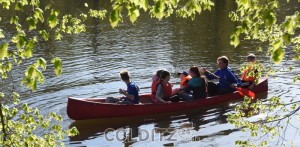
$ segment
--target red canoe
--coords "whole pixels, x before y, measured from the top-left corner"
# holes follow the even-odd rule
[[[215,96],[204,99],[195,100],[191,101],[184,101],[169,103],[161,103],[157,104],[149,103],[150,99],[150,94],[146,94],[140,95],[141,104],[129,105],[122,104],[118,104],[104,103],[105,99],[101,98],[75,98],[69,97],[67,107],[67,113],[70,118],[74,120],[79,120],[94,119],[107,118],[118,117],[135,116],[148,115],[164,113],[169,112],[179,111],[213,105],[224,103],[238,98],[243,98],[243,96],[237,92],[228,94]],[[268,89],[268,82],[266,78],[260,80],[259,84],[254,87],[254,88],[250,90],[256,93],[266,92]]]

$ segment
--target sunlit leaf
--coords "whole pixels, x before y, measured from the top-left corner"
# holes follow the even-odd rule
[[[52,10],[50,16],[49,15],[48,21],[50,28],[54,28],[58,23],[58,19],[57,21],[58,18],[57,17],[59,13],[58,11],[54,10]]]
[[[238,45],[239,45],[240,42],[239,37],[237,34],[232,34],[230,38],[231,38],[230,43],[232,45],[235,47]]]
[[[274,50],[278,50],[277,49],[282,47],[282,43],[283,43],[281,39],[280,39],[274,43],[273,46]]]
[[[36,8],[34,12],[34,17],[37,18],[42,22],[44,22],[43,10],[39,8]]]
[[[37,61],[38,65],[42,67],[43,70],[46,70],[46,67],[47,63],[45,59],[41,57],[37,59],[39,60]]]
[[[0,38],[5,38],[4,33],[3,35],[3,31],[4,30],[0,29]]]
[[[114,10],[112,10],[110,17],[111,26],[114,27],[116,27],[119,23],[120,22],[122,21],[121,10],[122,12],[122,6],[116,6]]]
[[[39,32],[44,40],[44,41],[48,41],[49,37],[49,34],[45,31],[47,30],[42,30]]]
[[[31,41],[28,41],[25,47],[25,55],[24,53],[25,57],[29,58],[33,56],[33,49],[35,46],[35,44],[33,40],[29,40]]]
[[[140,4],[144,11],[147,11],[149,6],[148,1],[149,0],[140,0]]]
[[[129,11],[130,20],[133,24],[136,20],[138,16],[139,17],[140,14],[138,9],[136,7],[132,7]]]
[[[15,10],[20,11],[18,10],[23,10],[23,6],[22,2],[18,1],[15,5]]]
[[[52,59],[51,62],[52,63],[54,64],[55,72],[55,73],[57,76],[61,75],[62,71],[62,62],[60,58],[56,57]]]
[[[287,33],[286,32],[283,36],[283,39],[284,41],[287,45],[291,43],[291,35]]]
[[[17,16],[12,16],[10,20],[10,24],[17,24],[19,20],[19,17]]]
[[[274,52],[273,50],[272,56],[273,57],[271,57],[274,62],[274,63],[279,64],[283,59],[285,55],[285,52],[282,47],[277,48]]]
[[[32,18],[33,17],[29,17],[25,20],[27,20],[29,24],[29,30],[32,30],[36,29],[36,23],[37,25],[36,19]]]
[[[8,43],[3,43],[5,44],[0,45],[0,59],[3,60],[4,60],[4,57],[5,59],[8,55],[7,51],[8,49]]]

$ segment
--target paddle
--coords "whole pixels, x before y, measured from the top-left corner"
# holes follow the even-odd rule
[[[239,87],[235,87],[235,88],[239,93],[240,94],[244,96],[250,97],[252,99],[256,98],[255,97],[255,93],[247,89],[246,89]],[[219,79],[219,77],[213,73],[211,73],[211,72],[206,70],[206,72],[207,72],[215,77]]]

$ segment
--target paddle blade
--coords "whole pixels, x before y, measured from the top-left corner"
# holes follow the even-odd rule
[[[237,87],[236,90],[242,95],[249,97],[253,99],[256,97],[254,92],[250,91],[250,90],[239,87]]]

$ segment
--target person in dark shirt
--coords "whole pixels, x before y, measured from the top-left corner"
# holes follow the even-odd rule
[[[106,102],[110,103],[127,104],[139,104],[139,88],[134,82],[130,81],[130,79],[128,71],[122,71],[120,74],[122,80],[127,86],[127,90],[121,89],[119,89],[119,93],[124,95],[124,97],[118,98],[108,97],[106,100]]]
[[[206,71],[205,67],[203,70],[208,80],[217,79],[219,79],[219,83],[217,84],[218,92],[216,93],[221,94],[225,94],[230,93],[235,91],[235,87],[241,85],[241,81],[239,79],[234,73],[234,71],[230,68],[228,67],[229,61],[227,57],[226,56],[222,56],[217,59],[217,64],[219,65],[219,69],[212,74]]]
[[[189,81],[187,86],[182,89],[183,90],[178,92],[180,97],[184,100],[188,101],[189,100],[193,100],[201,98],[206,98],[207,96],[207,82],[205,78],[201,76],[199,69],[197,66],[192,66],[189,70],[189,74],[192,78]]]

